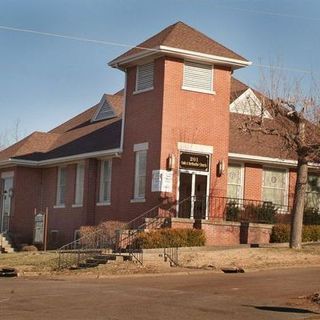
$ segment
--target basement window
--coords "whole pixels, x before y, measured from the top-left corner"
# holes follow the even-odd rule
[[[185,61],[184,66],[183,80],[183,84],[182,89],[200,92],[209,93],[214,93],[213,88],[213,67],[212,65],[196,63],[195,62]]]

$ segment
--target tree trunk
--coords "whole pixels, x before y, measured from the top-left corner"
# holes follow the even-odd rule
[[[303,216],[304,210],[306,190],[307,189],[308,169],[307,161],[304,156],[300,156],[298,161],[297,172],[297,178],[295,192],[294,202],[292,216],[293,214],[292,220],[291,231],[290,248],[301,249],[302,241]]]

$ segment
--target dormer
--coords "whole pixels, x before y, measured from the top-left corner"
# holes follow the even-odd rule
[[[263,108],[262,104],[258,97],[255,94],[251,88],[249,88],[245,91],[234,100],[230,105],[230,112],[235,113],[251,116],[261,117],[265,118],[272,119],[272,118],[269,112]]]
[[[116,112],[115,111],[109,102],[108,102],[106,93],[104,94],[99,103],[97,107],[97,110],[93,116],[91,120],[91,122],[95,122],[109,119],[113,118],[116,116]]]

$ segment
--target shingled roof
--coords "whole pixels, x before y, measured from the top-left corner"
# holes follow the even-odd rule
[[[122,119],[123,93],[121,89],[119,92],[113,95],[106,95],[106,99],[116,112],[116,117],[109,119],[96,122],[91,122],[92,117],[97,112],[98,104],[92,107],[48,132],[49,133],[35,132],[21,141],[0,152],[0,161],[12,158],[38,161],[58,158],[75,155],[80,155],[86,153],[115,149],[120,147]],[[241,131],[241,124],[248,119],[246,115],[235,113],[230,113],[230,123],[229,152],[248,155],[278,158],[282,158],[296,160],[297,157],[294,151],[286,149],[286,142],[283,137],[275,135],[267,135],[260,132],[252,132],[250,133]],[[231,102],[245,92],[250,87],[236,79],[232,77],[230,97]],[[268,119],[264,121],[273,121],[272,126],[280,129],[290,121],[286,118],[282,120]],[[253,90],[256,95],[262,95],[258,92]]]
[[[110,66],[115,61],[121,60],[135,55],[148,49],[155,49],[160,47],[158,46],[164,46],[206,54],[239,60],[246,62],[249,62],[243,57],[219,43],[197,30],[180,21],[169,26],[150,38],[131,49],[110,62]]]
[[[122,108],[122,100],[123,90],[114,95],[106,95],[106,99],[115,111],[116,116],[110,119],[94,122],[91,121],[99,106],[98,104],[92,107],[48,132],[35,132],[15,144],[0,152],[0,161],[7,160],[11,158],[27,160],[38,161],[52,159],[86,153],[95,152],[106,150],[115,149],[120,147]]]

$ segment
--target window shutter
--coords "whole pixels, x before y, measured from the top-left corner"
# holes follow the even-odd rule
[[[137,76],[136,87],[136,91],[139,91],[153,88],[154,72],[154,63],[153,62],[143,65],[137,66]]]
[[[187,88],[198,90],[211,91],[213,90],[212,85],[212,66],[210,65],[195,63],[186,61],[184,65],[184,71],[183,86]]]

